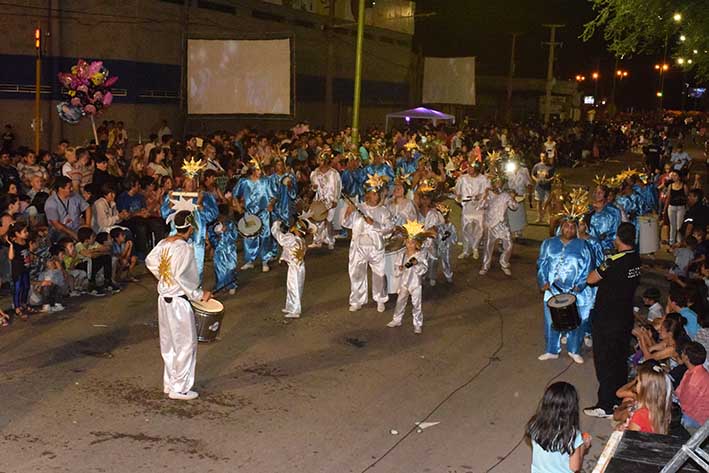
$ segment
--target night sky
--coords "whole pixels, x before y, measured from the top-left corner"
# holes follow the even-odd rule
[[[566,24],[565,28],[557,29],[557,41],[563,42],[555,62],[555,76],[560,79],[573,79],[578,73],[586,76],[585,88],[588,95],[593,93],[592,71],[600,71],[599,96],[610,96],[615,62],[613,55],[607,52],[606,46],[599,32],[589,43],[580,39],[584,23],[595,16],[590,4],[585,0],[417,0],[417,13],[436,12],[435,16],[416,19],[415,48],[421,48],[425,56],[477,56],[477,73],[481,75],[504,75],[508,74],[512,32],[519,32],[516,51],[516,77],[544,78],[546,74],[548,47],[541,44],[549,39],[549,30],[541,24]],[[662,61],[662,53],[659,49],[655,55],[637,57],[619,62],[619,68],[629,71],[629,77],[616,83],[617,104],[622,108],[650,109],[657,106],[656,92],[659,88],[659,80],[653,66]],[[677,70],[667,73],[665,81],[665,107],[680,107],[683,74]]]

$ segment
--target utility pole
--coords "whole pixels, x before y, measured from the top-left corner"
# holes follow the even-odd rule
[[[563,43],[555,41],[556,37],[556,29],[565,27],[565,25],[559,24],[544,24],[543,27],[550,28],[550,41],[541,44],[549,46],[549,50],[547,74],[546,92],[544,116],[544,125],[548,124],[550,116],[551,100],[551,95],[553,84],[554,55],[556,45],[561,46]]]
[[[611,116],[614,116],[616,111],[616,85],[619,68],[618,70],[618,58],[616,55],[614,69],[612,74],[613,78],[611,94],[610,106]]]
[[[511,118],[511,110],[512,88],[512,83],[515,72],[515,58],[516,38],[521,33],[511,33],[512,37],[511,46],[510,62],[507,85],[506,110],[506,122],[509,122]]]
[[[365,0],[358,0],[357,30],[356,53],[353,102],[352,135],[352,144],[359,145],[359,119],[361,87],[362,63],[363,36],[364,32],[365,4]]]
[[[35,87],[35,102],[34,135],[35,153],[39,153],[40,143],[41,121],[41,46],[42,48],[41,28],[38,22],[34,35],[36,55],[36,66],[35,70],[36,74]]]
[[[327,27],[326,39],[328,43],[327,48],[327,55],[326,76],[325,91],[326,113],[325,128],[332,131],[334,127],[334,122],[333,118],[334,112],[333,84],[335,72],[335,62],[334,58],[335,52],[335,41],[334,34],[335,14],[336,0],[328,0],[329,9],[328,13],[329,19]]]

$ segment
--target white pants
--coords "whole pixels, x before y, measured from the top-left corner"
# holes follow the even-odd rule
[[[669,205],[667,210],[670,227],[669,243],[673,244],[680,241],[681,237],[678,234],[682,225],[684,221],[684,217],[686,212],[686,207],[678,205]]]
[[[502,240],[502,246],[503,250],[500,256],[499,262],[502,268],[509,268],[512,249],[512,242],[509,227],[504,223],[500,223],[487,230],[486,238],[484,248],[484,252],[482,265],[482,269],[489,270],[490,268],[496,245],[498,240]]]
[[[416,286],[418,287],[410,288],[402,286],[399,289],[393,320],[397,324],[402,321],[409,298],[411,298],[412,306],[412,317],[414,327],[422,327],[423,323],[422,304],[422,289],[420,285]]]
[[[372,298],[379,303],[384,303],[388,301],[388,294],[385,285],[385,276],[384,253],[383,249],[378,250],[371,246],[350,246],[348,269],[351,285],[351,289],[349,300],[350,305],[362,306],[366,304],[368,300],[368,280],[367,267],[369,266],[372,271]]]
[[[305,264],[300,264],[296,265],[288,264],[287,279],[287,291],[285,309],[288,313],[297,314],[301,314],[301,302],[305,278]]]
[[[159,297],[158,304],[159,333],[161,354],[164,361],[164,392],[183,393],[189,391],[194,384],[197,347],[197,338],[194,314],[190,302],[180,297],[173,297],[169,304],[164,297]]]
[[[436,258],[429,259],[429,267],[428,276],[429,280],[435,280],[437,275],[438,261],[440,263],[443,274],[447,281],[451,281],[453,277],[452,267],[450,261],[450,245],[446,244],[444,245],[434,245],[437,251]]]
[[[328,218],[321,222],[315,223],[316,229],[313,238],[313,243],[319,245],[333,245],[335,242],[333,227],[332,222],[334,214],[334,210],[330,210],[328,213]]]
[[[463,249],[464,253],[470,253],[473,249],[477,249],[483,236],[484,211],[480,210],[476,210],[467,215],[463,214],[461,218],[462,229]]]

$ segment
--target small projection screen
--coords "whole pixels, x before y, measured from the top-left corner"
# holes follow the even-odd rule
[[[294,103],[293,90],[292,44],[290,38],[261,40],[220,40],[188,39],[187,79],[188,83],[188,113],[196,115],[279,115],[292,116]]]
[[[442,58],[432,57],[426,57],[424,65],[423,98],[423,103],[440,104],[476,105],[475,89],[475,57]]]

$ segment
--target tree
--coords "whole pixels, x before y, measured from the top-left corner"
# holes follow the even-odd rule
[[[598,30],[602,31],[610,51],[619,57],[653,53],[666,49],[668,57],[673,57],[675,62],[693,71],[697,79],[705,81],[709,80],[709,2],[705,0],[589,0],[597,14],[595,18],[586,24],[581,38],[587,42]]]

